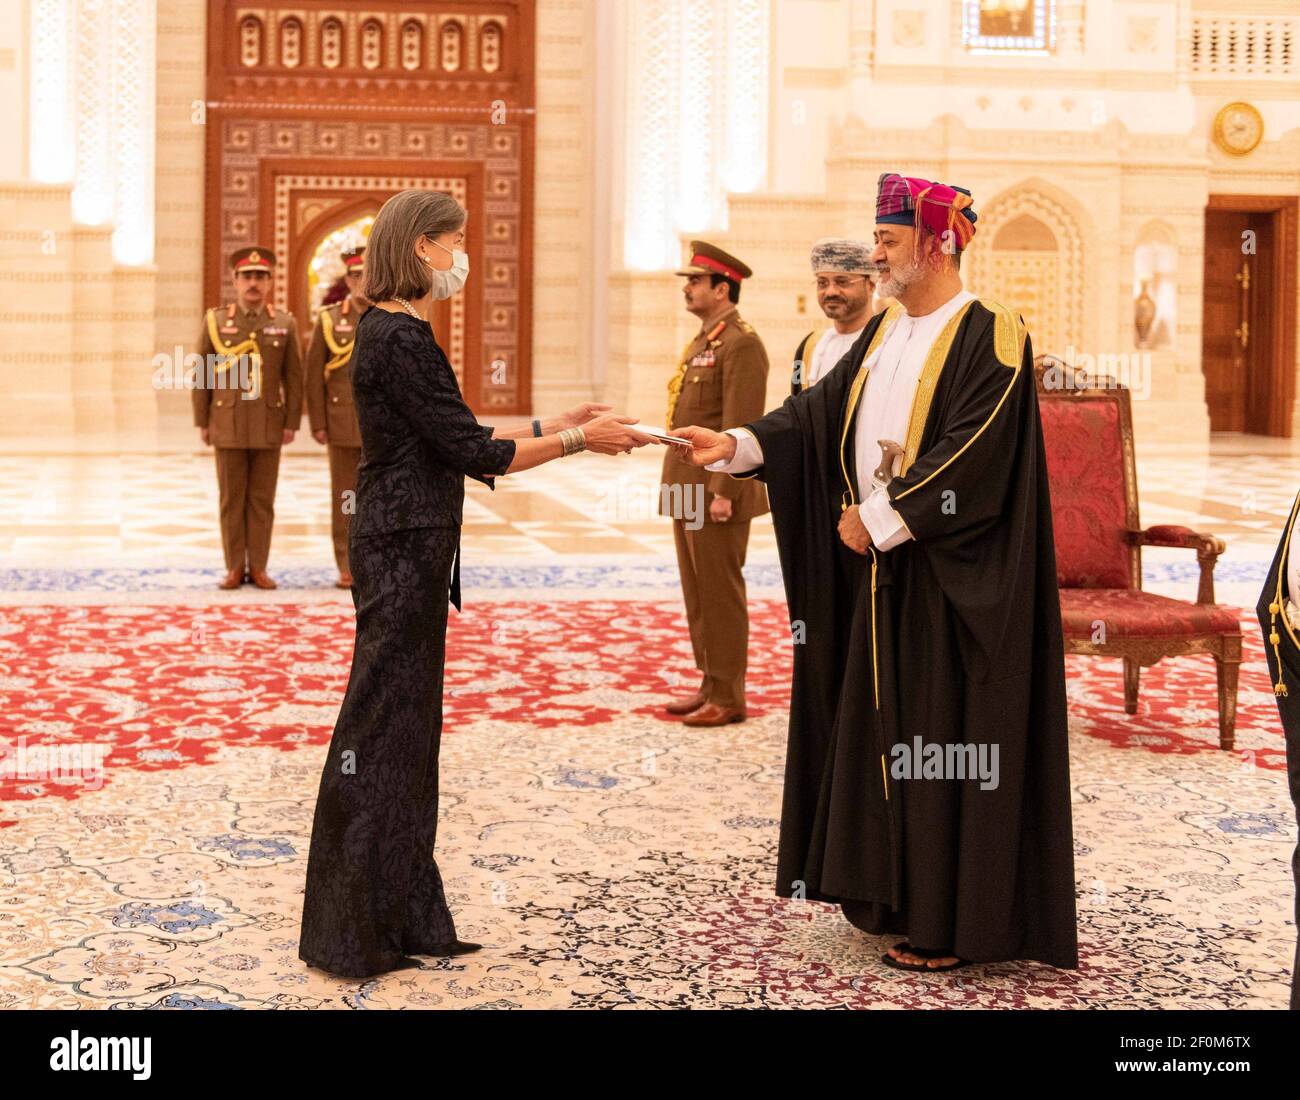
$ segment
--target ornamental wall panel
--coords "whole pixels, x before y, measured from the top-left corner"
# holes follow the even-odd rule
[[[313,248],[330,229],[330,210],[355,211],[408,187],[448,190],[467,206],[471,278],[464,293],[451,302],[444,340],[471,407],[483,413],[525,413],[531,410],[532,173],[534,141],[534,0],[461,0],[457,3],[399,3],[333,4],[319,0],[252,5],[227,1],[211,4],[209,19],[205,296],[211,304],[230,296],[224,257],[254,240],[274,249],[280,261],[275,300],[297,314],[302,329],[310,324],[307,271]]]
[[[1031,183],[1000,194],[979,210],[978,231],[986,247],[970,249],[968,281],[980,294],[1014,306],[1023,314],[1036,351],[1063,355],[1068,347],[1084,350],[1085,260],[1083,235],[1075,217],[1063,204]],[[1017,247],[999,231],[1026,217],[1044,226],[1054,240],[1055,248]]]

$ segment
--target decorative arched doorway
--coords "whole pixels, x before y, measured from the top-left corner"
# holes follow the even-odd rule
[[[332,224],[325,228],[314,248],[304,249],[306,256],[305,272],[294,274],[295,285],[301,285],[305,280],[306,308],[301,314],[308,323],[312,322],[328,296],[331,302],[339,300],[346,292],[342,254],[346,250],[366,245],[376,212],[373,208],[361,213],[352,212],[331,218]],[[363,205],[367,209],[373,205],[368,199]]]
[[[347,248],[366,243],[372,223],[387,195],[379,196],[367,191],[349,197],[331,196],[329,200],[309,199],[302,202],[308,219],[297,238],[288,245],[289,266],[286,272],[289,294],[288,307],[300,321],[305,340],[326,293],[343,275],[341,252]],[[471,407],[481,404],[481,377],[466,377],[463,364],[475,361],[481,349],[477,319],[481,314],[480,298],[471,282],[464,293],[434,305],[433,328],[440,344],[446,352]],[[429,178],[417,185],[450,193],[464,205],[468,203],[464,181]],[[466,247],[474,248],[472,237]]]
[[[391,195],[409,186],[449,191],[467,208],[471,276],[466,289],[434,321],[470,406],[481,413],[524,414],[531,412],[531,274],[535,35],[533,0],[463,0],[423,3],[376,0],[360,20],[351,12],[272,0],[253,11],[228,0],[209,4],[205,296],[213,304],[229,293],[225,259],[233,249],[257,241],[275,250],[281,265],[275,300],[291,308],[304,328],[312,321],[311,265],[328,234],[375,210]]]
[[[986,245],[971,249],[968,283],[979,294],[989,296],[1021,312],[1028,326],[1035,353],[1067,354],[1068,349],[1084,350],[1088,271],[1085,263],[1084,236],[1076,215],[1035,179],[997,195],[980,212],[979,231]]]

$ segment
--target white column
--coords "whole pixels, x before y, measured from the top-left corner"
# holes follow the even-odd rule
[[[727,0],[725,70],[722,75],[724,156],[720,184],[725,191],[745,193],[759,189],[766,184],[768,157],[769,40],[768,0]]]
[[[30,113],[30,177],[42,183],[68,182],[73,178],[75,166],[74,95],[74,8],[64,0],[31,0]]]
[[[156,0],[112,0],[115,31],[112,65],[114,168],[115,177],[113,255],[117,262],[130,265],[150,264],[154,258],[155,92],[156,40]],[[106,7],[110,0],[97,0]]]
[[[117,140],[114,124],[114,62],[115,14],[111,0],[76,0],[75,6],[74,153],[75,170],[72,197],[72,215],[79,224],[106,226],[114,216],[114,150]]]
[[[15,181],[29,178],[28,155],[30,137],[29,114],[30,86],[27,72],[30,61],[29,11],[23,3],[0,5],[0,57],[7,58],[8,64],[0,64],[0,101],[6,104],[8,109],[0,115],[0,147],[6,148],[9,154],[0,168],[0,180]]]
[[[718,127],[717,105],[721,100],[721,84],[726,78],[722,52],[715,48],[718,38],[718,4],[700,1],[683,5],[678,1],[682,17],[678,55],[681,60],[681,70],[675,90],[678,119],[676,141],[677,154],[675,228],[688,234],[702,231],[715,222],[715,132]]]
[[[681,67],[680,47],[681,25],[679,0],[648,3],[644,0],[632,0],[627,9],[626,66],[628,76],[626,120],[627,148],[624,203],[624,259],[629,268],[655,271],[678,261],[674,229],[677,144],[680,123],[677,93]]]
[[[875,46],[875,0],[852,0],[850,16],[850,43],[851,73],[853,78],[869,78],[873,71]]]
[[[755,191],[767,183],[768,164],[769,46],[770,0],[628,0],[625,69],[628,74],[624,130],[627,136],[624,200],[624,263],[633,270],[663,270],[679,262],[679,237],[727,227],[726,194]]]

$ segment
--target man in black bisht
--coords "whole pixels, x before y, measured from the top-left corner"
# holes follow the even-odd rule
[[[840,903],[847,918],[863,932],[906,936],[883,959],[895,968],[933,972],[967,964],[1026,958],[1069,969],[1078,966],[1063,651],[1048,488],[1029,339],[1017,312],[963,290],[958,265],[976,225],[968,191],[889,173],[880,178],[873,259],[882,265],[880,293],[900,303],[873,317],[849,353],[817,384],[761,419],[723,434],[692,426],[676,432],[692,441],[691,462],[767,482],[796,645],[777,883],[778,895]]]
[[[1300,495],[1293,504],[1257,608],[1266,643],[1266,655],[1285,737],[1290,796],[1300,820],[1300,605],[1300,545],[1292,541],[1300,508]],[[1300,1010],[1300,944],[1298,940],[1292,975],[1291,1010]],[[1295,910],[1296,924],[1300,929],[1300,844],[1292,853],[1292,874],[1296,889]]]

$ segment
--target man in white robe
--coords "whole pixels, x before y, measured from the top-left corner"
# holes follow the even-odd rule
[[[848,352],[878,308],[875,304],[878,265],[870,259],[873,245],[860,241],[841,238],[823,238],[814,244],[810,259],[819,308],[833,324],[824,328],[816,328],[806,334],[796,349],[791,378],[791,393],[795,394],[815,384]]]

